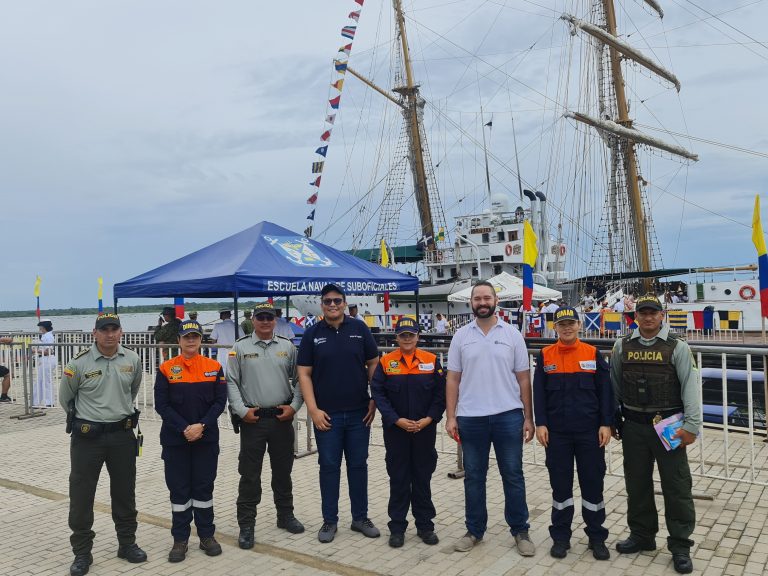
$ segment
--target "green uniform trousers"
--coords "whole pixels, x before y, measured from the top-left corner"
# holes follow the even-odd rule
[[[685,447],[680,447],[671,451],[666,451],[652,424],[642,424],[626,420],[623,427],[622,440],[624,459],[624,470],[628,501],[627,519],[632,539],[642,543],[653,543],[659,529],[658,516],[654,494],[653,471],[655,461],[658,467],[664,501],[666,526],[669,533],[667,544],[671,553],[688,552],[694,542],[689,538],[695,528],[695,510],[692,495],[692,480]]]
[[[137,514],[135,501],[136,459],[136,439],[131,429],[104,433],[95,438],[84,438],[73,434],[70,447],[71,469],[69,484],[70,507],[69,514],[69,526],[72,531],[70,539],[74,555],[90,553],[95,535],[92,529],[94,518],[94,502],[97,485],[102,466],[105,462],[110,478],[111,508],[119,545],[135,544],[135,535],[137,527]]]

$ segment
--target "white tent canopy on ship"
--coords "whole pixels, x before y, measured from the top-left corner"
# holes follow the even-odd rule
[[[500,301],[517,300],[522,300],[523,294],[523,283],[522,279],[515,277],[505,271],[487,280],[493,285],[498,297]],[[537,284],[533,284],[533,300],[539,300],[558,299],[562,297],[562,292]],[[472,287],[469,287],[449,295],[448,300],[452,302],[470,302]]]

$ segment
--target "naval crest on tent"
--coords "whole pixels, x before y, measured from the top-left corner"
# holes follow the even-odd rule
[[[313,246],[308,238],[299,236],[272,236],[264,235],[263,238],[267,241],[269,245],[290,262],[296,265],[314,267],[337,267],[337,265],[317,248]]]

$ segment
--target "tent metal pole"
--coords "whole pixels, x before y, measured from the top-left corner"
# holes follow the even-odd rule
[[[114,297],[114,313],[117,314],[118,312],[118,298],[116,297]]]
[[[287,293],[286,295],[285,306],[285,319],[287,323],[289,320],[290,301],[290,297]]]
[[[419,292],[417,288],[414,292],[415,296],[415,304],[416,318],[417,326],[421,327],[420,326],[420,309]]]
[[[238,304],[238,299],[237,294],[235,294],[234,299],[234,307],[235,329],[235,338],[238,339],[239,337],[239,327]]]

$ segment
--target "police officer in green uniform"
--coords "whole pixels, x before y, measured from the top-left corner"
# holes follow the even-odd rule
[[[244,312],[245,319],[241,323],[241,328],[245,336],[250,335],[254,330],[254,324],[252,320],[252,313],[249,309]]]
[[[240,449],[238,470],[240,474],[237,502],[237,520],[240,529],[238,543],[243,550],[254,547],[254,526],[262,494],[261,477],[264,456],[268,451],[271,469],[271,484],[277,517],[277,527],[294,534],[302,533],[306,529],[294,514],[291,474],[294,460],[294,430],[292,422],[295,414],[303,406],[303,398],[296,379],[296,364],[297,350],[290,340],[275,335],[276,312],[272,304],[266,302],[256,306],[254,311],[255,327],[254,332],[237,340],[228,354],[228,368],[226,374],[230,409],[240,420]]]
[[[675,570],[679,573],[690,573],[693,567],[689,552],[693,542],[690,538],[695,526],[695,510],[692,495],[692,480],[685,448],[696,440],[702,421],[699,399],[697,368],[688,344],[677,338],[662,324],[664,316],[663,306],[655,295],[647,294],[636,301],[636,322],[638,326],[630,335],[616,341],[612,352],[611,375],[615,396],[621,407],[623,426],[616,437],[622,439],[628,507],[627,518],[630,536],[616,544],[618,553],[627,554],[656,548],[655,537],[658,530],[658,515],[654,495],[653,470],[655,461],[658,468],[664,500],[666,525],[669,533],[667,544],[672,555]],[[674,435],[682,444],[675,449],[667,452],[654,427],[655,423],[678,412],[683,414],[683,424]]]
[[[93,561],[91,552],[95,535],[92,529],[94,518],[93,508],[96,488],[102,465],[106,463],[110,479],[111,506],[118,542],[117,556],[133,563],[145,562],[147,555],[136,543],[137,516],[135,494],[137,442],[133,429],[137,425],[138,413],[134,407],[134,401],[142,382],[142,368],[138,354],[120,345],[122,333],[119,317],[115,314],[104,314],[97,318],[93,332],[94,344],[74,357],[64,368],[59,391],[60,404],[74,417],[70,420],[72,432],[70,452],[71,466],[69,493],[70,500],[69,523],[72,534],[70,539],[75,558],[70,568],[70,576],[81,576],[87,573]]]

